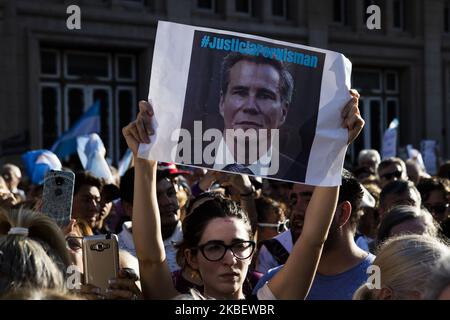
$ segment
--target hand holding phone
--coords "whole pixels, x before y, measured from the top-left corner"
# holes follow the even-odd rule
[[[106,235],[99,235],[84,237],[83,240],[83,264],[85,284],[91,284],[101,289],[103,295],[108,287],[108,281],[113,278],[117,278],[119,269],[118,240],[117,236],[114,234],[110,234]]]

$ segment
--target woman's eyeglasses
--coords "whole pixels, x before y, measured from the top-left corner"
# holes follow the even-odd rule
[[[67,247],[74,251],[78,251],[78,250],[82,249],[82,242],[83,238],[81,237],[69,236],[67,237],[66,238],[66,243]]]
[[[212,261],[219,261],[224,257],[227,250],[230,250],[235,257],[240,260],[244,260],[250,258],[254,251],[256,245],[254,241],[243,241],[235,242],[230,245],[226,245],[221,241],[213,240],[201,245],[200,245],[193,249],[198,249],[207,260]]]
[[[264,227],[277,228],[277,232],[280,233],[284,232],[284,231],[288,230],[289,226],[289,220],[287,220],[283,222],[273,223],[258,223],[259,228],[260,227]]]

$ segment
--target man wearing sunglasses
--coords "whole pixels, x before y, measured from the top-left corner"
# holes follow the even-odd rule
[[[257,216],[258,223],[257,224],[257,237],[258,243],[262,241],[270,239],[287,230],[289,222],[286,218],[285,206],[279,202],[272,199],[268,197],[263,196],[254,200]]]
[[[428,179],[422,179],[417,188],[420,193],[422,198],[423,204],[433,216],[437,222],[441,224],[450,217],[450,210],[449,206],[450,200],[450,183],[448,179],[443,179],[432,178]]]
[[[380,187],[382,188],[390,182],[398,180],[408,180],[407,172],[405,162],[399,158],[395,157],[391,157],[384,160],[379,164],[377,172],[379,177]]]

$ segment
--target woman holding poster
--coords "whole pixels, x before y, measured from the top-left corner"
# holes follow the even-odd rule
[[[220,299],[245,299],[242,288],[255,247],[249,222],[246,213],[231,200],[218,196],[204,196],[197,200],[183,222],[184,240],[179,246],[191,268],[199,272],[204,285],[203,295],[209,298]],[[156,178],[157,161],[135,158],[135,191],[133,207],[133,234],[141,272],[141,281],[144,297],[148,299],[173,299],[179,295],[174,287],[166,260],[166,255],[161,234],[159,209],[157,201]],[[314,277],[323,247],[336,207],[339,187],[316,187],[307,210],[303,231],[283,269],[259,291],[256,298],[261,299],[304,299],[307,295]],[[142,100],[139,105],[140,111],[136,120],[123,129],[123,134],[135,157],[140,143],[150,143],[149,135],[155,132],[152,126],[153,106]],[[358,109],[358,93],[352,92],[353,98],[344,109],[342,115],[344,119],[343,126],[348,129],[349,134],[348,143],[352,142],[360,132],[364,124]]]

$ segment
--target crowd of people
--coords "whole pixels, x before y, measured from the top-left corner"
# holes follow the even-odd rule
[[[148,143],[153,114],[152,105],[140,101],[140,111],[136,120],[123,129],[123,135],[134,156],[133,164],[121,177],[115,169],[115,178],[108,182],[92,173],[75,167],[63,169],[76,171],[71,223],[61,228],[49,217],[42,213],[42,185],[30,185],[18,166],[10,163],[3,166],[0,181],[0,296],[4,299],[304,299],[318,300],[383,299],[450,299],[450,162],[444,163],[436,176],[429,176],[424,169],[413,162],[394,157],[381,160],[377,150],[361,150],[355,166],[343,169],[341,187],[320,187],[260,178],[237,173],[233,174],[141,159],[136,156],[139,143]],[[80,279],[80,283],[69,285],[71,265],[83,274],[83,237],[110,233],[118,234],[120,269],[116,278],[110,279],[108,289],[104,291]],[[354,108],[343,118],[349,132],[349,144],[355,139],[363,125],[355,96],[350,103]]]

